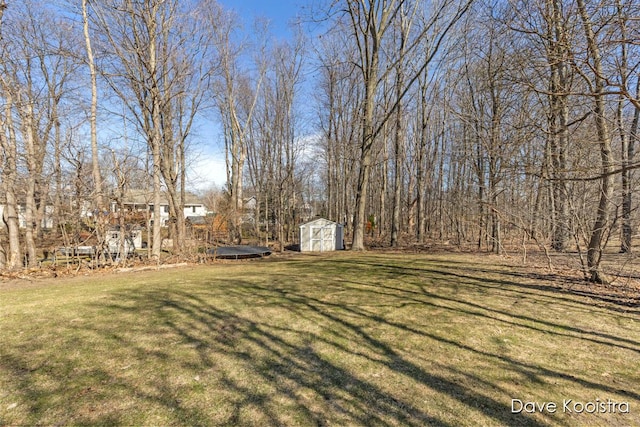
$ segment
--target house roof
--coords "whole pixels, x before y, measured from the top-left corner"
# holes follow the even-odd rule
[[[126,192],[124,199],[124,202],[128,204],[153,204],[153,189],[131,189]],[[198,196],[192,193],[187,192],[185,195],[184,205],[205,205],[200,200]],[[168,204],[168,198],[164,190],[161,194],[161,204]]]

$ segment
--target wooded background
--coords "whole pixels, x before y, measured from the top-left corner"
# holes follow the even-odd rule
[[[110,201],[122,201],[128,189],[152,188],[154,216],[158,219],[161,193],[167,197],[173,221],[168,230],[178,256],[187,237],[183,209],[191,161],[202,149],[198,134],[202,120],[214,120],[221,129],[221,139],[226,155],[227,185],[201,195],[217,202],[215,210],[228,219],[229,241],[240,242],[249,235],[284,246],[293,242],[305,211],[345,224],[351,250],[364,250],[367,244],[401,246],[436,241],[500,253],[508,246],[531,244],[542,250],[577,251],[584,259],[585,278],[603,282],[602,255],[607,244],[630,254],[637,223],[635,146],[640,112],[640,4],[634,0],[437,0],[342,0],[310,2],[288,39],[274,36],[265,20],[249,23],[213,0],[0,1],[0,101],[3,225],[0,243],[0,268],[13,269],[36,265],[45,239],[84,227],[104,228]],[[150,258],[160,259],[163,232],[157,220],[149,230]],[[257,200],[254,225],[243,224],[244,200],[251,194]],[[49,232],[40,225],[48,205],[53,209],[54,224]],[[26,217],[26,227],[19,227],[19,211]],[[91,210],[91,225],[81,214]]]

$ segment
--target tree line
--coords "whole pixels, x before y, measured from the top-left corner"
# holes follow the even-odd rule
[[[190,164],[200,148],[196,146],[203,120],[214,120],[219,126],[226,159],[227,184],[221,191],[230,242],[240,243],[249,236],[274,242],[280,249],[296,240],[296,228],[309,211],[346,224],[352,250],[364,250],[368,243],[394,247],[437,240],[499,253],[512,246],[534,244],[546,251],[575,251],[579,253],[586,279],[604,282],[601,264],[604,248],[614,240],[622,252],[631,252],[637,218],[635,146],[640,118],[640,6],[634,0],[441,0],[430,2],[410,0],[349,0],[315,1],[286,40],[274,36],[267,21],[244,22],[235,12],[211,0],[74,0],[47,1],[0,1],[0,76],[3,212],[0,265],[7,270],[36,265],[46,234],[41,221],[50,205],[54,211],[52,233],[81,228],[81,213],[89,211],[94,230],[103,231],[110,202],[123,203],[130,188],[149,188],[154,218],[160,218],[161,196],[167,199],[171,219],[168,232],[178,256],[187,238],[184,210]],[[149,225],[150,258],[160,260],[163,226],[156,221]],[[248,195],[256,197],[254,221],[247,226],[244,203]]]

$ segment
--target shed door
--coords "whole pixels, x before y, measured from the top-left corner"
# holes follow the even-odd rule
[[[333,250],[333,235],[331,227],[327,227],[311,226],[311,251],[316,251],[320,252]]]

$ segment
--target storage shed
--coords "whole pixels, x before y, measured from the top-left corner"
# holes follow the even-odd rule
[[[306,252],[310,251],[319,252],[339,250],[344,249],[344,229],[343,225],[323,218],[319,218],[299,226],[300,240],[300,252]]]

